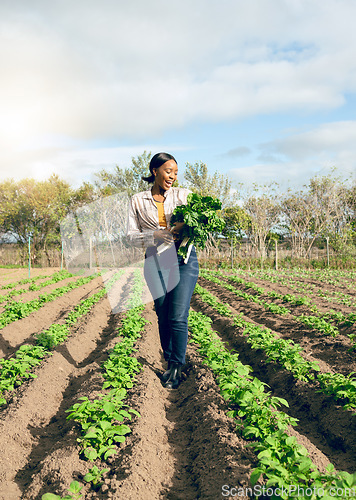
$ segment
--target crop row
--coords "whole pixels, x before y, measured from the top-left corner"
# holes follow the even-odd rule
[[[280,280],[284,280],[292,284],[303,284],[307,287],[313,287],[315,283],[309,283],[305,280],[315,281],[328,284],[337,287],[345,287],[351,290],[355,290],[355,281],[356,273],[351,271],[334,271],[332,270],[320,272],[313,270],[294,269],[292,270],[258,270],[248,271],[248,275],[259,277],[263,279],[269,279],[274,282],[280,282]]]
[[[281,300],[282,302],[289,303],[296,306],[302,305],[307,307],[320,318],[325,321],[332,320],[339,324],[343,323],[347,326],[353,325],[356,321],[356,313],[352,313],[345,315],[342,313],[331,310],[326,313],[320,311],[316,305],[308,298],[304,296],[298,296],[291,294],[283,294],[273,290],[269,291],[253,282],[247,281],[236,276],[227,276],[220,272],[216,272],[213,274],[226,278],[230,281],[236,283],[241,284],[247,288],[252,289],[259,295],[266,295],[271,298],[275,298]],[[286,310],[290,313],[292,311]]]
[[[199,346],[199,351],[206,363],[214,373],[222,395],[229,405],[231,409],[228,414],[235,420],[237,431],[246,439],[251,439],[251,445],[257,453],[258,465],[252,472],[250,481],[253,488],[262,479],[265,483],[267,488],[274,488],[276,498],[290,499],[290,488],[301,487],[305,493],[305,497],[312,500],[338,498],[345,498],[338,496],[331,496],[327,494],[331,487],[339,488],[345,491],[356,487],[356,474],[352,475],[346,472],[336,472],[331,464],[325,474],[319,472],[312,462],[306,449],[298,443],[295,437],[288,435],[287,431],[288,425],[295,426],[297,421],[278,409],[282,404],[288,407],[288,401],[272,396],[270,392],[265,391],[265,384],[250,375],[252,368],[239,362],[238,353],[232,353],[228,350],[215,332],[211,329],[211,319],[199,312],[191,311],[189,317],[189,328],[192,340]]]
[[[133,415],[140,417],[139,413],[124,403],[127,396],[127,389],[133,386],[136,375],[143,367],[134,356],[136,349],[135,344],[140,337],[147,322],[142,315],[144,308],[142,303],[143,282],[141,272],[137,269],[134,273],[134,284],[127,303],[128,310],[121,322],[117,335],[119,340],[109,354],[108,359],[102,364],[103,377],[105,381],[103,385],[103,390],[109,389],[109,392],[99,393],[95,399],[91,400],[87,397],[78,398],[81,402],[75,404],[67,410],[69,414],[67,418],[76,421],[81,427],[81,436],[77,440],[80,445],[81,452],[90,462],[99,459],[105,460],[118,452],[117,444],[125,441],[125,435],[131,432],[131,428],[124,422],[131,420]],[[84,477],[84,481],[91,482],[96,488],[100,483],[100,477],[110,469],[99,469],[95,464]],[[75,480],[71,485],[66,499],[80,498],[79,492],[83,487]],[[42,500],[60,500],[60,496],[49,493],[42,496]]]
[[[90,460],[94,460],[98,457],[106,459],[117,451],[114,442],[124,442],[124,434],[130,431],[128,426],[122,427],[105,423],[109,414],[105,411],[97,408],[101,401],[107,402],[111,400],[116,405],[125,398],[127,388],[132,387],[135,374],[139,371],[139,362],[131,356],[135,350],[134,344],[140,336],[140,332],[144,329],[146,322],[141,314],[145,306],[137,305],[138,298],[142,293],[143,286],[137,273],[135,286],[126,306],[130,308],[123,319],[118,334],[120,340],[112,350],[107,361],[103,365],[104,389],[110,388],[109,394],[102,395],[102,400],[90,401],[87,397],[83,398],[83,403],[76,404],[67,411],[71,414],[67,417],[80,423],[84,435],[79,441],[85,456]],[[111,420],[117,420],[117,415],[113,413]],[[105,415],[104,420],[100,418],[102,410]],[[121,430],[126,430],[122,435]]]
[[[242,329],[242,334],[247,336],[247,341],[253,349],[261,349],[267,354],[267,361],[273,361],[278,363],[293,374],[294,377],[304,382],[313,381],[319,382],[319,387],[322,392],[331,396],[346,409],[356,409],[356,379],[354,373],[349,374],[347,377],[339,373],[318,373],[320,368],[317,362],[306,361],[300,353],[303,351],[302,347],[291,340],[287,340],[277,337],[271,330],[249,322],[243,319],[241,314],[233,315],[231,309],[220,301],[211,293],[199,285],[196,285],[195,292],[201,296],[202,300],[212,307],[223,316],[232,318],[235,326]]]
[[[308,283],[304,281],[300,281],[293,278],[293,276],[284,276],[280,273],[276,274],[275,272],[259,270],[257,271],[249,272],[246,274],[251,277],[255,277],[261,279],[287,287],[304,294],[310,294],[314,296],[316,295],[321,298],[329,302],[335,302],[343,304],[347,306],[354,307],[356,306],[356,302],[354,298],[348,294],[338,291],[325,289],[325,286],[318,286],[313,283]],[[242,270],[235,270],[241,274]]]
[[[38,284],[35,282],[31,283],[28,288],[23,288],[15,290],[11,290],[11,291],[4,295],[0,296],[0,303],[8,301],[13,297],[32,291],[38,291],[45,287],[63,280],[67,278],[73,277],[74,275],[65,270],[53,274],[50,278]]]
[[[298,316],[292,314],[291,310],[283,306],[278,305],[259,298],[260,295],[266,294],[270,297],[277,298],[294,304],[295,305],[308,304],[308,299],[304,297],[297,297],[290,294],[284,295],[274,291],[267,291],[261,287],[253,283],[246,282],[240,278],[232,276],[227,277],[228,280],[239,284],[244,284],[255,291],[256,295],[252,295],[237,289],[233,286],[218,278],[212,274],[212,272],[204,271],[200,275],[209,280],[222,286],[245,300],[254,302],[262,306],[273,314],[284,315],[290,314],[295,321],[301,322],[310,328],[315,329],[325,335],[330,335],[335,336],[339,334],[339,330],[324,318],[330,319],[330,317],[338,322],[342,322],[346,325],[352,325],[356,320],[356,314],[343,315],[332,311],[321,316],[323,317],[302,314]],[[356,336],[354,334],[347,335],[353,343]],[[356,348],[354,343],[352,348]],[[223,277],[220,273],[220,278]]]
[[[280,270],[276,273],[284,275],[299,277],[305,279],[315,280],[324,282],[330,284],[342,283],[343,285],[348,278],[354,287],[354,280],[356,277],[356,272],[351,270],[339,270],[327,269],[321,270],[313,269],[315,270],[299,268],[298,269],[288,270]]]
[[[117,273],[108,282],[106,287],[86,299],[82,300],[67,316],[63,324],[54,323],[47,329],[35,336],[35,345],[23,344],[16,352],[13,357],[0,360],[0,404],[6,404],[6,399],[2,396],[5,391],[9,392],[22,385],[25,380],[37,377],[33,372],[33,368],[39,365],[44,357],[51,354],[51,350],[61,343],[65,342],[70,333],[70,328],[76,324],[79,319],[87,315],[95,304],[99,301],[121,276],[123,273]]]
[[[9,283],[0,287],[0,290],[2,290],[14,288],[20,285],[31,283],[33,283],[36,281],[50,277],[50,275],[38,275],[38,276],[31,278],[27,278],[19,280],[15,282]]]
[[[327,321],[331,320],[338,324],[344,324],[345,326],[349,326],[353,325],[356,321],[356,313],[351,313],[346,315],[341,312],[337,312],[332,309],[325,313],[319,310],[317,306],[308,298],[304,296],[296,296],[292,294],[284,294],[274,291],[269,291],[264,289],[253,283],[247,282],[242,282],[246,287],[249,287],[257,291],[258,293],[265,294],[270,297],[279,299],[283,302],[291,303],[293,305],[303,305],[310,308],[310,310],[323,320]],[[235,277],[231,277],[231,280],[239,282]]]
[[[74,289],[82,286],[88,283],[97,277],[97,273],[87,277],[83,277],[62,287],[57,288],[50,292],[42,294],[36,299],[24,302],[20,302],[12,301],[6,304],[4,312],[0,314],[0,329],[15,321],[28,316],[33,312],[39,309],[47,303],[54,301],[57,298],[64,295]]]

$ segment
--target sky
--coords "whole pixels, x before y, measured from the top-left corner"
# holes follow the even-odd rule
[[[131,0],[70,0],[15,0],[1,0],[0,8],[0,180],[30,177],[43,180],[55,173],[77,188],[84,181],[92,182],[100,169],[114,170],[115,166],[130,167],[132,157],[147,151],[172,153],[178,161],[180,181],[187,163],[205,162],[211,174],[217,171],[229,176],[234,183],[244,184],[277,182],[283,187],[300,187],[314,175],[327,175],[334,166],[345,179],[356,174],[356,0]]]

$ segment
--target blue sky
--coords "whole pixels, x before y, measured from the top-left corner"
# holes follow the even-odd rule
[[[2,0],[0,7],[0,179],[32,177],[44,179],[54,172],[74,185],[93,180],[93,174],[102,168],[129,167],[132,157],[147,151],[168,151],[177,158],[181,175],[187,162],[204,161],[212,174],[217,170],[246,185],[276,181],[282,186],[299,187],[314,174],[327,174],[334,165],[343,177],[355,175],[356,155],[356,2],[352,0],[198,0],[74,1]]]

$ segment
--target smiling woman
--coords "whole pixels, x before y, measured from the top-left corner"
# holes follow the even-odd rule
[[[159,174],[159,170],[161,166],[164,166],[164,170],[174,170],[176,179],[178,172],[178,168],[177,163],[175,159],[171,154],[167,153],[156,153],[152,158],[149,165],[150,175],[146,177],[142,177],[142,179],[149,183],[154,183],[156,175]]]
[[[151,189],[134,195],[130,200],[127,231],[128,240],[135,246],[142,247],[146,250],[145,256],[144,275],[154,301],[158,322],[161,345],[164,357],[168,364],[168,368],[162,376],[162,380],[165,387],[171,389],[177,388],[181,380],[181,370],[185,362],[188,334],[188,326],[187,322],[190,302],[199,273],[199,268],[195,250],[192,246],[189,257],[185,261],[182,256],[177,256],[177,252],[180,242],[180,236],[184,223],[180,222],[170,226],[170,221],[173,211],[177,206],[186,204],[189,190],[172,186],[177,177],[178,171],[177,162],[172,155],[165,153],[158,153],[152,157],[150,164],[150,175],[142,179],[153,184]],[[161,243],[166,243],[164,251],[160,251]]]

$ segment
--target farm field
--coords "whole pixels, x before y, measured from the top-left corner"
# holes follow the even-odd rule
[[[34,378],[20,371],[12,386],[0,385],[0,431],[0,500],[38,499],[50,492],[64,497],[73,481],[78,481],[84,499],[114,498],[185,499],[247,498],[252,479],[263,485],[269,478],[278,476],[278,470],[301,485],[308,466],[299,456],[299,468],[286,462],[280,447],[281,469],[265,465],[276,458],[267,454],[266,437],[276,425],[287,435],[296,438],[285,443],[304,447],[322,484],[326,487],[331,475],[329,464],[348,474],[346,482],[336,484],[340,491],[334,498],[348,498],[340,493],[346,484],[356,488],[356,400],[355,321],[356,288],[354,272],[264,272],[260,271],[212,272],[202,269],[191,305],[190,325],[191,341],[188,346],[185,380],[175,392],[162,388],[159,375],[165,368],[160,350],[156,316],[151,302],[140,307],[142,275],[136,271],[113,274],[106,286],[116,286],[119,301],[129,300],[127,310],[113,314],[100,276],[81,277],[60,275],[58,269],[37,270],[31,276],[40,288],[30,290],[31,283],[19,283],[28,277],[24,270],[0,269],[0,287],[16,286],[0,289],[0,298],[13,290],[26,290],[0,303],[3,325],[0,331],[1,369],[20,352]],[[249,378],[258,390],[254,398],[269,416],[265,424],[246,406],[248,391],[238,403],[239,392],[230,388]],[[105,470],[98,486],[83,479],[94,465]],[[33,310],[13,308],[19,314],[6,319],[10,301],[33,304]],[[100,414],[99,428],[91,420],[87,427],[81,411],[89,413],[88,401],[92,403],[91,418]],[[31,357],[39,352],[39,360],[33,365],[25,346],[31,346]],[[283,414],[299,420],[295,426]],[[12,366],[7,373],[7,382],[15,371]],[[264,407],[262,393],[270,394]],[[278,411],[282,415],[280,424],[276,424]],[[54,275],[56,282],[46,284]],[[239,362],[252,369],[240,367]]]

